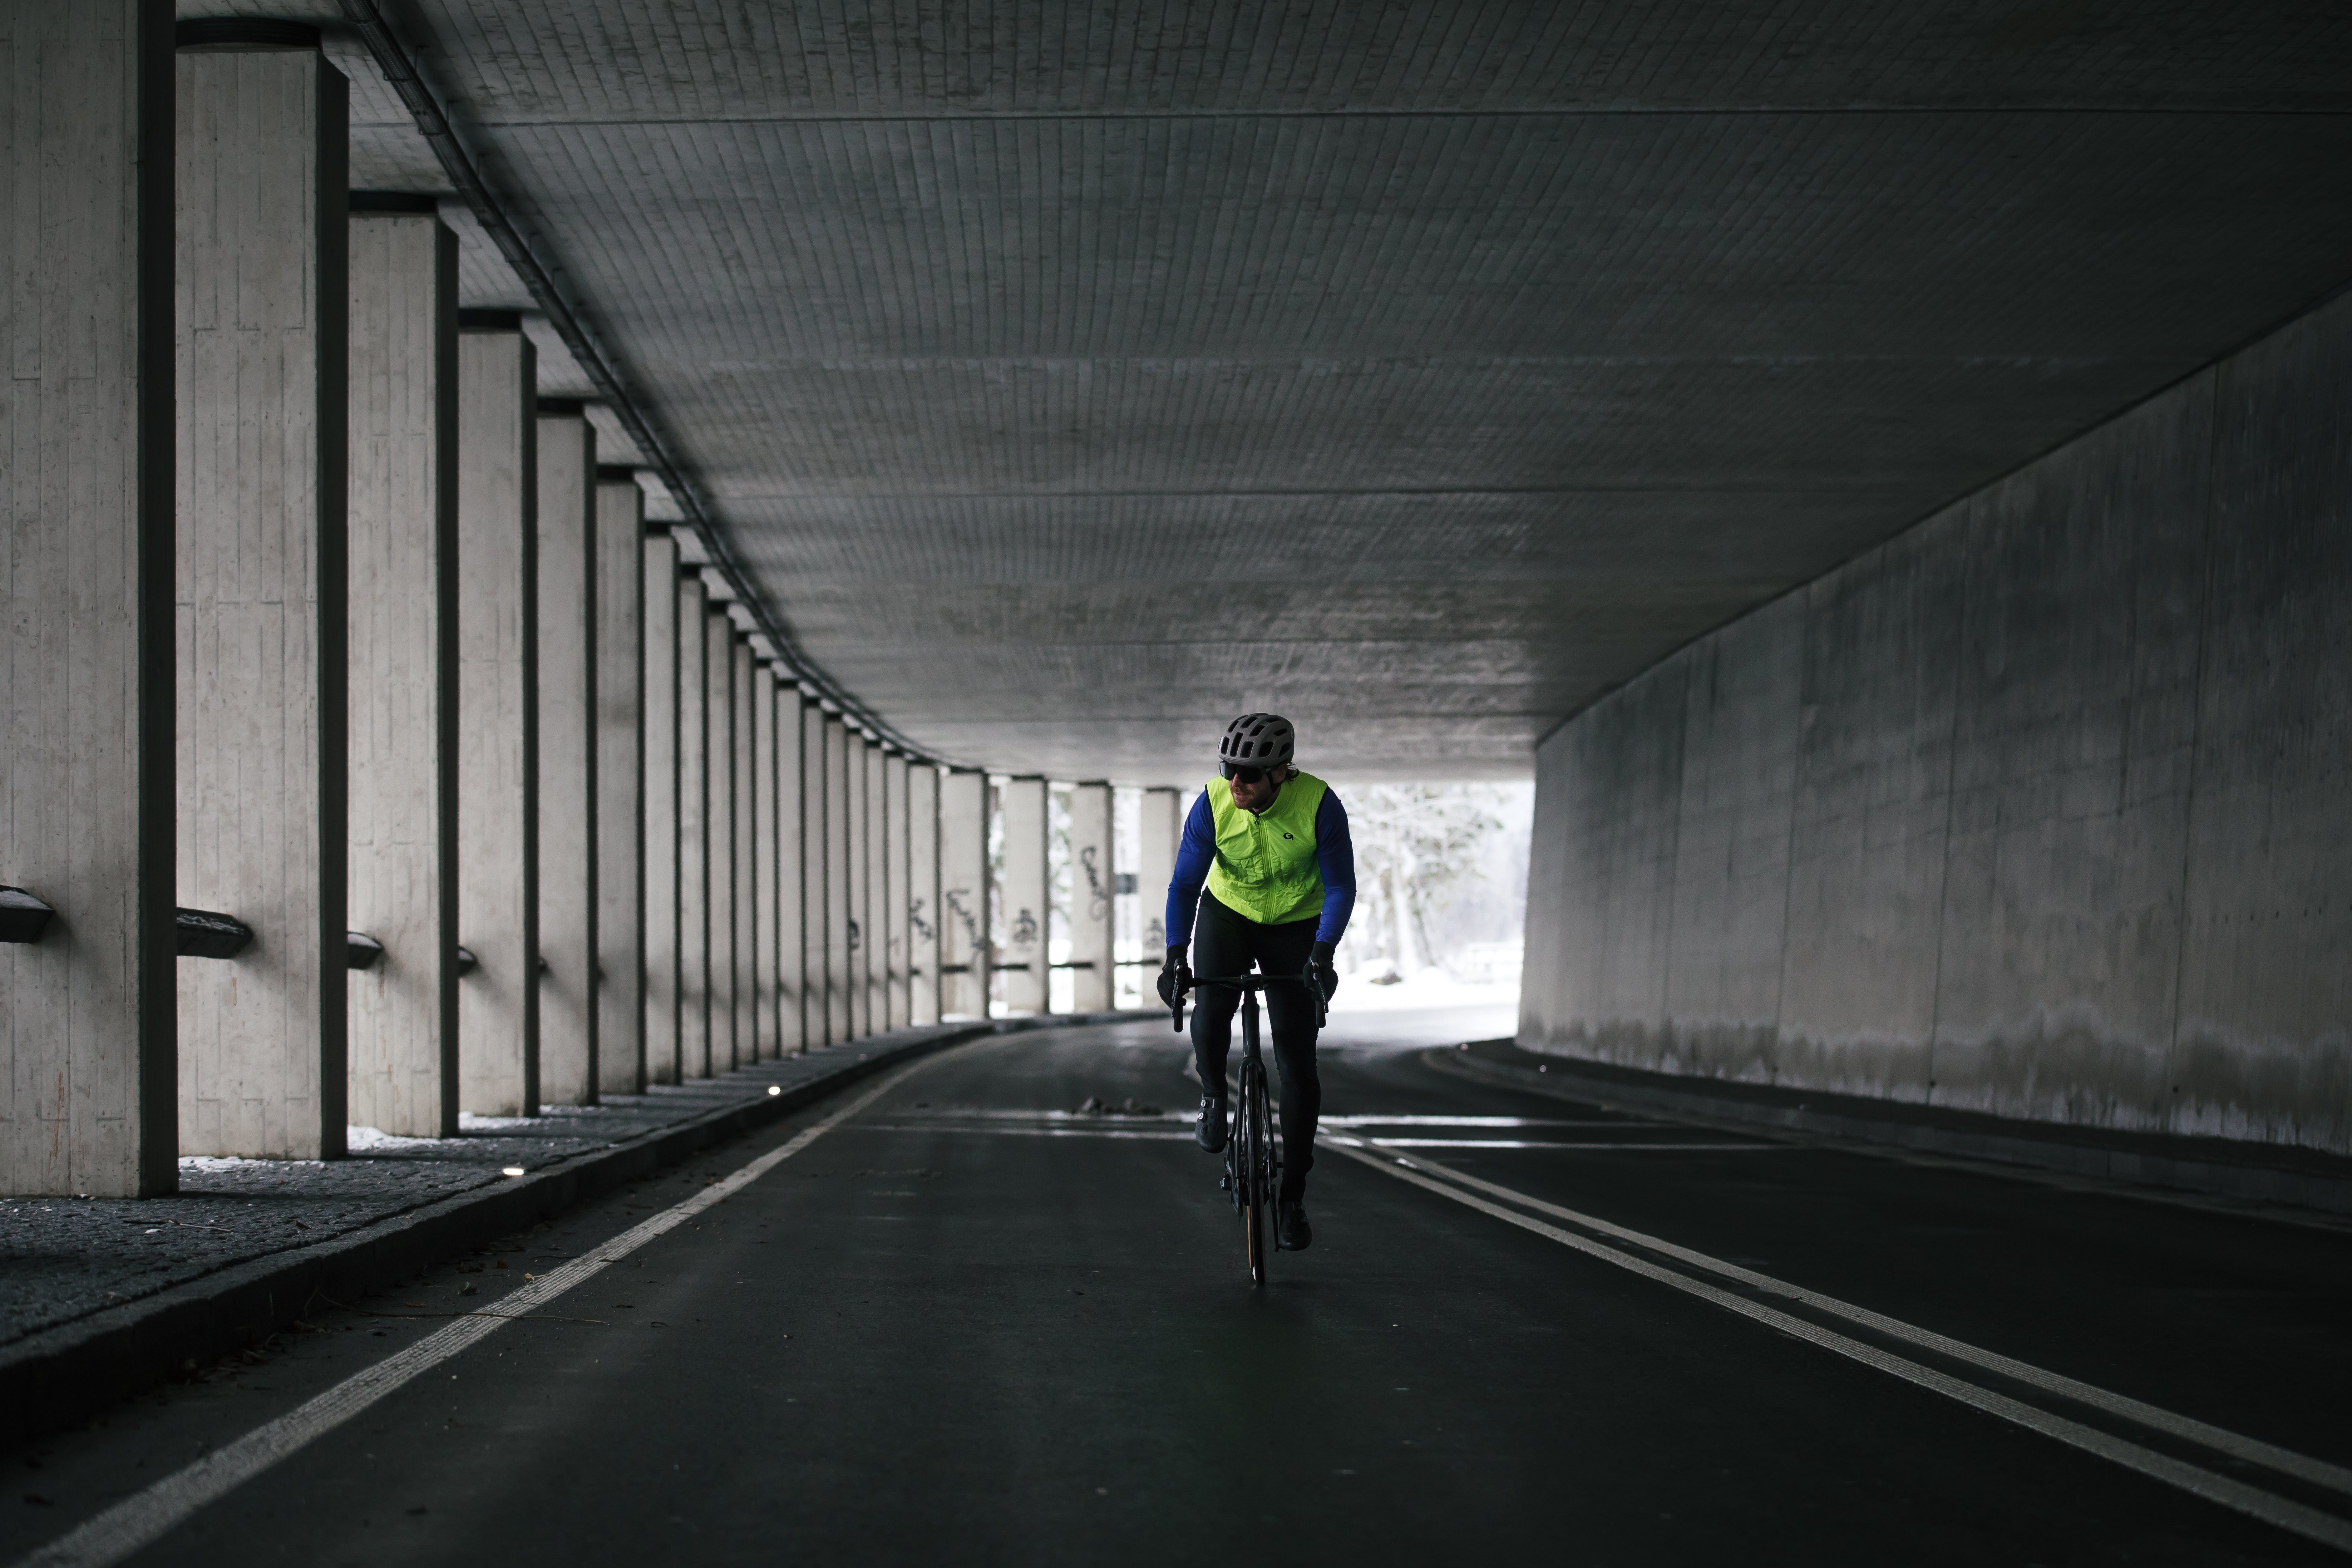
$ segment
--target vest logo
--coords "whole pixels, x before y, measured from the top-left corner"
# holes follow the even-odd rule
[[[1282,835],[1286,840],[1294,840],[1296,836],[1286,831]]]

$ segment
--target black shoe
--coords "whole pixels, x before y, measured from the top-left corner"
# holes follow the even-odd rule
[[[1202,1100],[1195,1138],[1202,1149],[1213,1152],[1223,1150],[1227,1136],[1226,1106],[1224,1100],[1204,1094]]]
[[[1303,1199],[1278,1202],[1276,1211],[1276,1240],[1278,1250],[1303,1251],[1312,1245],[1312,1230],[1304,1211]]]

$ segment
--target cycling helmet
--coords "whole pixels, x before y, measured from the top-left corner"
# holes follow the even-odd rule
[[[1276,768],[1289,765],[1294,759],[1296,732],[1288,720],[1270,713],[1250,713],[1232,721],[1219,745],[1219,765]]]

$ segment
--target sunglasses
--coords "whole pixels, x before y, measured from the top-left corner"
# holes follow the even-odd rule
[[[1260,767],[1238,765],[1228,763],[1221,764],[1223,775],[1228,780],[1252,785],[1264,782],[1267,778],[1269,770]]]

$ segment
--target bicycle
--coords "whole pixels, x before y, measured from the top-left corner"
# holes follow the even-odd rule
[[[1281,1155],[1261,1052],[1258,992],[1275,983],[1303,984],[1316,1003],[1318,1032],[1328,1019],[1327,1000],[1311,966],[1297,976],[1277,977],[1260,972],[1232,977],[1191,977],[1179,983],[1171,1003],[1174,1030],[1182,1033],[1184,990],[1208,986],[1228,986],[1242,992],[1243,1048],[1235,1108],[1225,1148],[1224,1172],[1219,1185],[1229,1192],[1244,1220],[1247,1265],[1253,1287],[1263,1287],[1266,1280],[1265,1240],[1271,1211],[1279,1191]]]

